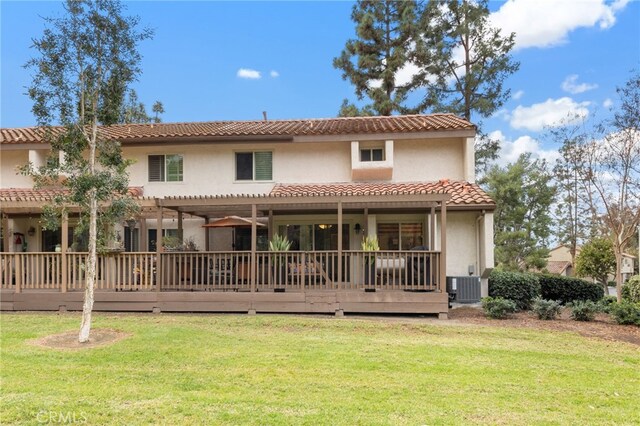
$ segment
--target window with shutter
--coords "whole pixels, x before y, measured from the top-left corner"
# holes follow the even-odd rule
[[[235,154],[236,166],[236,181],[269,181],[273,180],[272,165],[273,152],[269,151],[259,151],[257,152],[239,152]]]
[[[149,182],[183,182],[183,155],[148,155],[148,178]]]
[[[148,178],[149,182],[160,182],[164,181],[164,155],[148,155]]]

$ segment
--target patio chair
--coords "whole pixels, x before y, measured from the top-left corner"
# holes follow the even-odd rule
[[[408,260],[408,270],[407,285],[410,286],[427,287],[431,285],[431,271],[430,258],[422,255],[409,255]],[[425,246],[419,246],[411,248],[412,251],[426,251],[429,249]]]
[[[209,269],[210,283],[214,286],[229,285],[235,282],[234,277],[234,263],[232,258],[218,257],[215,259],[210,259]]]

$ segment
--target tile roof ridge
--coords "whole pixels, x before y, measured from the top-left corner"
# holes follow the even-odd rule
[[[106,126],[101,124],[100,127],[113,128],[140,127],[159,127],[177,125],[209,125],[213,124],[246,123],[277,123],[296,122],[300,123],[312,121],[336,121],[379,120],[386,120],[408,118],[448,117],[456,118],[467,122],[467,120],[452,113],[430,113],[428,114],[408,114],[384,116],[383,115],[369,116],[345,117],[328,117],[306,118],[279,118],[266,120],[262,119],[232,120],[181,121],[177,121],[154,123],[118,123]],[[0,127],[0,130],[35,130],[47,128],[61,128],[65,126],[58,124],[57,125],[43,126],[38,125],[18,127]]]

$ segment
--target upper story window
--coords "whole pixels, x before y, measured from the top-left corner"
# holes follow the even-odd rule
[[[270,151],[257,151],[255,152],[236,152],[235,156],[236,166],[236,175],[235,177],[237,181],[271,181],[273,177],[272,170],[272,163],[273,153]]]
[[[364,149],[360,149],[360,162],[380,161],[384,161],[384,148],[366,148]]]
[[[183,182],[183,155],[148,155],[148,178],[149,182]]]

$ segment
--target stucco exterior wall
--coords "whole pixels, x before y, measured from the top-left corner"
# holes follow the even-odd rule
[[[17,167],[27,164],[29,160],[29,151],[25,149],[26,150],[0,150],[0,186],[3,188],[25,188],[33,186],[33,182],[30,177],[21,175],[17,172]]]
[[[456,139],[397,140],[394,144],[394,161],[393,182],[436,181],[440,179],[447,178],[454,180],[461,180],[465,179],[464,168],[463,139]]]

